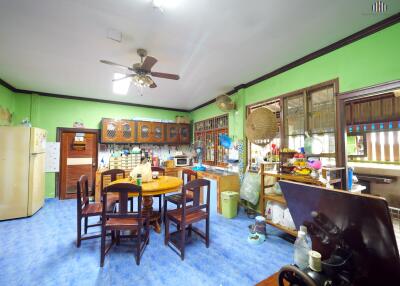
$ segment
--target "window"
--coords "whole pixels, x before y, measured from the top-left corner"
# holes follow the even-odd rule
[[[307,136],[312,137],[322,142],[323,148],[321,157],[334,157],[335,151],[335,110],[334,85],[330,84],[315,89],[311,88],[300,91],[298,93],[284,98],[284,114],[285,134],[286,146],[291,149],[297,150],[304,146],[304,141]]]
[[[282,148],[286,147],[291,149],[298,150],[305,145],[305,139],[309,136],[321,141],[323,147],[322,152],[319,156],[324,164],[335,164],[335,131],[336,113],[335,95],[337,92],[337,80],[332,80],[327,82],[296,91],[289,94],[283,95],[277,98],[252,105],[247,108],[248,114],[260,107],[265,107],[275,112],[278,120],[279,130],[279,134],[272,142],[278,148]],[[248,164],[258,165],[268,153],[271,149],[271,144],[263,147],[253,144],[247,141],[247,152]]]
[[[271,147],[273,144],[276,148],[280,148],[281,143],[280,132],[280,117],[281,111],[280,100],[273,100],[271,101],[264,102],[249,107],[247,112],[250,113],[255,110],[259,108],[267,108],[275,113],[277,119],[278,129],[277,136],[270,142],[272,143],[265,146],[261,146],[254,144],[247,140],[247,156],[249,165],[258,166],[266,155],[271,151]],[[278,160],[278,158],[275,159]]]
[[[227,160],[228,150],[219,144],[219,138],[220,134],[228,135],[229,128],[228,119],[228,115],[226,114],[221,116],[215,117],[195,123],[194,126],[195,132],[194,136],[195,140],[202,143],[203,149],[203,153],[202,157],[203,163],[208,165],[227,166]]]
[[[350,161],[363,161],[381,163],[385,162],[400,163],[400,98],[395,97],[393,93],[388,93],[372,97],[356,100],[346,103],[345,109],[346,113],[347,135],[347,154]]]

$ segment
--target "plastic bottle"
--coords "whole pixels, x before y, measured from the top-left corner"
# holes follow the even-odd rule
[[[141,186],[142,184],[142,178],[141,174],[137,174],[136,183],[136,185]]]
[[[309,251],[311,250],[307,243],[305,237],[306,235],[302,230],[298,231],[298,236],[294,244],[294,262],[300,269],[304,269],[308,267],[309,255]]]
[[[308,233],[307,227],[303,225],[300,226],[300,231],[303,231],[305,234],[305,238],[306,242],[310,249],[311,251],[312,249],[312,241],[310,235]]]

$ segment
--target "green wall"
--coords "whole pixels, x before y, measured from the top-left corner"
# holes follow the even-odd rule
[[[231,114],[229,123],[230,127],[243,130],[245,111],[245,106],[260,101],[332,79],[339,78],[339,91],[343,92],[393,80],[400,80],[400,24],[396,24],[374,34],[304,64],[245,89],[241,90],[232,97],[236,100],[245,101],[239,104],[239,116],[243,116],[234,120],[243,123],[241,127],[237,127]],[[194,122],[214,116],[224,114],[216,108],[214,103],[207,106],[191,112],[191,116]],[[234,133],[240,136],[244,132],[239,132],[235,131]]]
[[[0,86],[0,107],[7,109],[12,113],[16,112],[15,111],[15,94],[10,90],[1,85]]]
[[[42,128],[48,130],[48,141],[52,142],[56,141],[56,127],[72,127],[74,121],[78,121],[83,122],[86,128],[99,128],[100,119],[104,117],[119,119],[127,119],[135,117],[141,117],[168,120],[174,120],[176,115],[189,115],[188,113],[158,109],[131,106],[115,104],[101,103],[90,101],[65,99],[36,95],[16,94],[15,99],[15,107],[16,111],[15,122],[19,123],[22,119],[27,118],[31,119],[32,126]],[[46,197],[55,197],[55,173],[46,173]]]

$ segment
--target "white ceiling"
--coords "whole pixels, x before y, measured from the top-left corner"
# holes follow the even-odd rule
[[[175,7],[166,7],[163,13],[152,7],[151,0],[0,0],[0,78],[17,88],[52,93],[175,108],[191,109],[240,84],[254,79],[375,23],[400,11],[400,0],[385,0],[389,10],[384,15],[372,15],[371,8],[373,1],[359,0],[250,0],[164,0],[177,2]],[[136,53],[136,48],[146,48],[150,54],[159,60],[152,70],[179,74],[182,78],[178,81],[154,78],[159,88],[146,90],[141,97],[133,86],[127,96],[112,94],[113,72],[121,72],[118,68],[99,63],[100,58],[127,65],[140,61]],[[120,44],[106,38],[109,28],[122,31],[123,40]]]

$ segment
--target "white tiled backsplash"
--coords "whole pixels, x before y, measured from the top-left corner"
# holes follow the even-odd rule
[[[174,156],[177,151],[181,151],[190,158],[193,156],[192,149],[187,145],[172,146],[168,145],[160,145],[144,144],[140,144],[140,148],[146,150],[152,150],[153,154],[158,156],[161,161],[169,160]],[[104,161],[104,165],[107,166],[109,165],[109,159],[112,153],[124,150],[131,150],[135,147],[139,147],[139,145],[119,144],[100,144],[98,160],[98,166],[102,166],[102,160]]]

